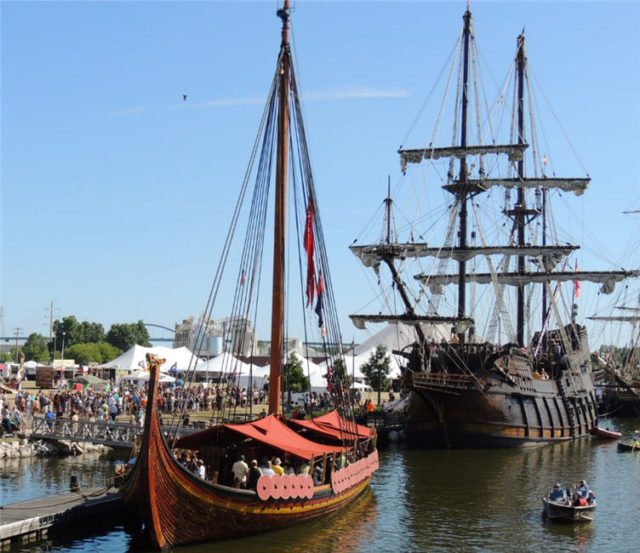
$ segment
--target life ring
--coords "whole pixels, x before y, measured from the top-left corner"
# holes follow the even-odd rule
[[[264,501],[265,501],[271,497],[272,489],[272,485],[271,478],[266,475],[261,475],[258,481],[256,490],[259,498]]]

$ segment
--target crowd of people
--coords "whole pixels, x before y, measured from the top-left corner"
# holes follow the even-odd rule
[[[61,389],[55,390],[19,389],[14,397],[13,406],[9,405],[8,395],[0,391],[0,409],[4,432],[23,432],[26,421],[33,415],[45,417],[50,425],[54,420],[64,417],[94,421],[117,421],[142,426],[147,399],[146,388],[128,384],[112,385],[100,390],[88,386],[82,389]],[[237,386],[216,384],[210,385],[198,384],[190,387],[166,386],[158,396],[158,409],[163,415],[209,412],[215,417],[215,412],[233,412],[237,409],[251,409],[257,415],[266,415],[265,407],[268,401],[268,387],[248,389]],[[313,412],[330,410],[333,406],[331,395],[327,392],[314,391],[295,395],[295,399],[290,408],[291,415],[296,418],[304,418]],[[351,398],[355,406],[366,413],[374,404],[363,406],[360,392],[356,390]]]

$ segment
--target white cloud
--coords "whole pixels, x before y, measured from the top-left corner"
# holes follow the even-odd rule
[[[188,100],[174,105],[162,106],[138,106],[117,111],[116,115],[129,115],[141,113],[159,112],[186,109],[198,109],[214,107],[221,107],[255,105],[262,105],[267,99],[263,97],[234,97],[213,99],[203,103],[192,104]],[[305,101],[324,101],[358,99],[379,98],[403,98],[409,95],[408,91],[391,89],[387,90],[363,87],[312,92],[303,96]]]

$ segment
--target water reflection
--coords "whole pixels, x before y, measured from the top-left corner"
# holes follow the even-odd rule
[[[287,529],[240,539],[228,540],[175,548],[169,550],[176,553],[245,553],[249,551],[264,553],[345,553],[362,553],[378,549],[372,541],[375,529],[378,524],[378,505],[373,493],[369,492],[348,507],[324,518]],[[135,549],[136,553],[142,550]]]
[[[0,461],[0,503],[21,501],[68,491],[71,475],[78,475],[80,487],[89,488],[101,487],[107,484],[113,476],[114,455],[102,455],[95,453],[87,453],[79,457],[21,458],[4,459]],[[4,498],[10,498],[6,502]]]
[[[493,450],[427,451],[398,449],[381,452],[381,467],[372,480],[371,492],[352,505],[328,517],[288,529],[241,539],[176,548],[173,553],[317,553],[363,553],[367,551],[400,551],[404,553],[554,551],[588,553],[634,553],[640,540],[640,453],[617,453],[616,443],[589,439],[522,450]],[[113,472],[113,459],[86,456],[62,459],[23,459],[0,462],[0,499],[6,503],[53,493],[67,493],[71,474],[78,474],[83,486],[100,486]],[[124,518],[114,522],[104,521],[92,532],[93,522],[64,536],[54,536],[48,544],[23,544],[12,546],[11,552],[70,551],[93,553],[98,551],[139,553],[152,551],[139,526]],[[594,522],[578,525],[550,523],[543,520],[541,497],[555,480],[568,484],[586,478],[596,492],[598,505]],[[640,419],[628,420],[619,419],[607,423],[628,438],[633,429],[640,428]]]

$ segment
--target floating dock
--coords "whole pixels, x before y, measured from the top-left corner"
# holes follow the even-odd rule
[[[10,544],[15,541],[29,542],[39,540],[45,537],[50,529],[112,511],[122,506],[122,499],[118,490],[112,487],[104,487],[82,490],[66,494],[47,497],[0,506],[0,550],[9,549]]]

